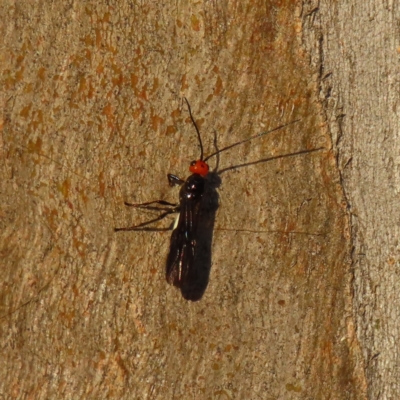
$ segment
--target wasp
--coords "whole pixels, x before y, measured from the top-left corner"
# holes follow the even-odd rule
[[[157,200],[138,204],[134,204],[125,202],[125,205],[138,208],[143,208],[160,212],[156,218],[147,221],[130,227],[122,228],[115,228],[115,232],[126,231],[151,230],[147,226],[161,220],[172,213],[179,213],[172,228],[169,251],[166,263],[166,279],[168,283],[180,289],[184,298],[188,300],[200,300],[208,283],[208,274],[202,272],[200,248],[199,243],[206,243],[211,248],[211,240],[204,239],[211,235],[216,206],[212,208],[203,205],[213,203],[210,198],[214,192],[207,189],[208,179],[210,175],[210,169],[207,161],[211,158],[217,156],[222,152],[242,144],[264,136],[299,121],[295,120],[289,123],[258,134],[220,149],[204,158],[203,146],[201,136],[190,107],[188,100],[184,97],[190,117],[197,134],[200,150],[200,157],[190,163],[189,170],[191,174],[185,181],[174,174],[167,174],[168,181],[170,186],[180,185],[178,205],[164,200]],[[303,154],[320,150],[323,148],[318,148],[279,156],[240,165],[240,167],[268,161],[274,158],[279,158]],[[208,234],[204,233],[211,225],[211,230]],[[236,168],[232,166],[223,170],[225,171]]]

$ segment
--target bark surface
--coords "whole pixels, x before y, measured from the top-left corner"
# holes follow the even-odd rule
[[[319,97],[318,73],[310,66],[310,57],[302,46],[302,4],[287,1],[219,2],[165,2],[158,4],[121,1],[112,6],[109,2],[30,2],[2,3],[2,88],[3,114],[1,139],[0,338],[0,390],[4,397],[63,398],[174,399],[365,399],[365,382],[353,316],[351,297],[351,235],[346,200]],[[300,122],[220,154],[218,169],[270,158],[259,164],[228,170],[220,174],[219,203],[212,239],[212,262],[209,284],[200,302],[189,302],[164,281],[170,231],[113,233],[114,227],[128,226],[153,218],[154,214],[125,208],[124,201],[139,202],[160,199],[176,202],[178,190],[167,187],[166,172],[186,178],[189,162],[199,156],[198,143],[181,96],[187,97],[203,137],[206,155],[214,152],[214,135],[219,148],[295,120]],[[320,151],[282,158],[276,156],[315,149]],[[163,220],[156,227],[169,227],[172,220]]]
[[[318,2],[307,2],[303,11],[306,43],[310,50],[314,65],[320,67],[320,96],[326,110],[330,129],[351,217],[351,229],[353,246],[352,259],[354,306],[358,337],[362,348],[363,360],[368,383],[368,397],[373,400],[380,399],[400,399],[399,342],[400,334],[399,247],[399,217],[400,213],[399,136],[399,31],[400,9],[398,2],[378,2],[370,1],[336,2],[322,1]]]

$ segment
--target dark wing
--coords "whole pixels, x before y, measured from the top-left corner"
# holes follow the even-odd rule
[[[181,202],[179,218],[178,222],[172,233],[169,254],[167,259],[166,272],[166,278],[169,283],[180,288],[185,285],[190,278],[190,271],[194,265],[196,245],[198,220],[200,216],[200,206],[201,198],[191,199],[184,198]]]

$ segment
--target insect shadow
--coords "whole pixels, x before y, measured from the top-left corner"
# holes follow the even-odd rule
[[[115,228],[115,231],[158,231],[167,229],[150,228],[147,226],[160,220],[173,213],[179,213],[173,226],[170,242],[170,248],[166,264],[166,281],[180,289],[183,297],[187,300],[196,301],[201,299],[208,285],[212,262],[212,245],[216,211],[219,206],[219,196],[217,190],[221,183],[220,175],[224,172],[281,158],[290,157],[322,150],[323,147],[286,154],[234,166],[218,171],[220,153],[239,145],[286,127],[300,120],[296,120],[222,148],[218,150],[214,134],[214,143],[216,151],[204,158],[203,147],[200,133],[192,114],[188,100],[184,98],[187,105],[190,117],[197,134],[200,150],[200,159],[191,162],[189,169],[192,174],[185,181],[172,174],[167,175],[170,186],[180,185],[179,204],[170,203],[164,200],[157,200],[138,204],[124,203],[128,206],[161,212],[156,218],[147,221],[127,228]],[[217,160],[215,170],[210,172],[207,160],[215,156]]]

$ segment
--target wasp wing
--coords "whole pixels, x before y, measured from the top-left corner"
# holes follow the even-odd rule
[[[169,283],[177,287],[182,288],[190,278],[194,263],[196,250],[197,236],[197,228],[200,215],[200,208],[201,198],[197,198],[193,199],[183,198],[180,205],[180,212],[176,226],[172,232],[169,255],[168,254],[166,269],[166,278]]]

